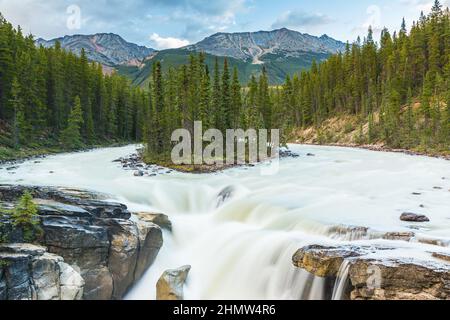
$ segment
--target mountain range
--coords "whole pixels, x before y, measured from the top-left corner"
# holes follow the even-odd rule
[[[204,52],[206,56],[206,62],[212,69],[216,57],[228,57],[231,67],[238,67],[240,80],[246,84],[252,75],[260,74],[263,64],[268,71],[270,82],[274,84],[282,83],[287,75],[292,75],[303,69],[309,68],[314,60],[320,61],[326,59],[329,55],[345,50],[345,44],[326,35],[318,37],[283,28],[278,30],[240,33],[217,33],[195,44],[178,49],[158,50],[137,45],[126,41],[118,35],[110,33],[103,33],[92,35],[74,35],[50,40],[38,39],[36,43],[45,47],[52,47],[58,40],[64,49],[79,54],[83,48],[89,60],[97,62],[109,68],[114,68],[120,73],[128,77],[137,85],[145,85],[151,73],[151,67],[154,60],[162,60],[164,69],[170,66],[176,67],[187,62],[192,52]]]
[[[41,38],[37,39],[36,43],[45,47],[53,47],[58,40],[63,48],[70,51],[78,55],[81,54],[82,49],[84,49],[89,60],[101,63],[101,64],[112,67],[119,65],[134,65],[138,64],[155,52],[155,50],[144,46],[140,46],[126,41],[121,37],[115,34],[109,33],[101,33],[93,35],[81,35],[65,36],[61,38],[54,39],[47,41]]]

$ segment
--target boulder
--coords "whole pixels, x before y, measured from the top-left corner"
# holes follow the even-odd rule
[[[184,300],[184,286],[192,266],[184,266],[177,269],[165,271],[157,283],[157,300],[169,300],[171,301]]]
[[[428,261],[424,261],[416,259],[395,259],[391,258],[382,260],[358,259],[351,264],[349,275],[353,290],[351,294],[351,300],[436,300],[440,299],[445,300],[450,299],[450,266],[443,264],[433,264]],[[380,275],[379,283],[376,284],[377,279],[371,279],[374,275],[374,271]]]
[[[217,207],[219,207],[224,204],[227,200],[231,198],[235,192],[235,188],[231,186],[229,186],[225,188],[218,194],[217,199]]]
[[[450,262],[450,254],[438,253],[436,253],[436,252],[431,255],[435,258],[449,262]]]
[[[401,214],[400,220],[408,222],[429,222],[430,220],[429,218],[424,215],[417,214],[413,213],[406,213],[408,212]]]
[[[319,277],[335,277],[345,259],[358,256],[361,254],[356,247],[330,247],[314,245],[299,249],[293,257],[293,262],[295,266],[303,269]]]
[[[344,262],[348,271],[348,279],[339,279],[348,282],[349,298],[353,300],[421,300],[450,299],[450,265],[443,255],[439,253],[430,254],[430,259],[424,260],[417,258],[407,258],[397,257],[393,248],[385,247],[361,247],[345,245],[340,247],[310,246],[300,249],[293,258],[295,266],[302,268],[316,276],[331,279],[336,279]],[[392,251],[390,255],[376,254],[387,250]],[[431,255],[443,262],[432,261]],[[386,256],[377,260],[376,256]]]
[[[83,294],[84,281],[79,273],[74,270],[71,266],[65,263],[62,257],[48,253],[44,247],[27,244],[0,245],[0,300],[80,300]]]
[[[144,172],[140,170],[138,170],[134,172],[134,176],[136,177],[140,177],[144,176]]]
[[[134,279],[140,279],[153,263],[155,260],[159,251],[163,244],[163,240],[162,233],[160,226],[150,222],[139,220],[137,224],[138,230],[139,240],[140,246],[136,266],[134,273]]]
[[[339,226],[333,226],[328,229],[328,235],[335,238],[337,237],[341,240],[347,240],[351,241],[355,240],[359,240],[367,237],[368,235],[369,228],[365,227],[357,226],[337,225]]]
[[[134,213],[134,215],[140,220],[144,222],[147,222],[152,223],[158,225],[160,228],[172,231],[172,224],[167,215],[159,213],[142,212]]]
[[[415,236],[415,233],[413,232],[388,232],[390,233],[386,233],[383,237],[383,239],[388,240],[404,241],[408,242],[412,240]]]

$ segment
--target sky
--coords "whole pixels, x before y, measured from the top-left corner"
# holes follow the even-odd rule
[[[121,35],[125,40],[157,49],[176,48],[197,42],[217,32],[246,32],[264,30],[271,30],[284,27],[301,32],[319,36],[326,34],[338,40],[352,42],[359,36],[364,37],[370,24],[373,28],[377,37],[384,26],[391,30],[399,30],[403,16],[409,26],[419,17],[421,11],[429,12],[434,0],[305,0],[125,0],[0,0],[0,13],[13,24],[21,26],[25,33],[48,39],[75,34],[114,33]],[[450,0],[440,0],[446,6],[450,6]]]

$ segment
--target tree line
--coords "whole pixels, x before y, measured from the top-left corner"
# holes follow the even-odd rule
[[[140,141],[143,137],[144,112],[148,105],[148,95],[144,90],[132,86],[128,80],[115,74],[105,75],[101,65],[89,62],[84,51],[78,56],[62,49],[58,42],[53,48],[36,47],[33,35],[23,36],[20,26],[16,29],[0,15],[0,145],[12,148],[34,147],[49,144],[59,144],[66,149],[75,149],[87,145],[112,141]]]
[[[371,28],[364,40],[359,39],[351,45],[347,43],[345,52],[334,55],[319,65],[314,63],[309,71],[305,71],[292,79],[288,77],[281,91],[283,98],[276,108],[280,112],[286,114],[286,124],[289,128],[315,126],[319,128],[323,121],[331,117],[347,114],[359,117],[361,125],[368,122],[368,132],[360,135],[360,143],[371,143],[382,141],[393,147],[414,148],[418,147],[450,150],[450,14],[448,8],[443,10],[442,5],[436,0],[431,12],[427,17],[422,13],[418,22],[414,22],[409,34],[404,19],[400,31],[392,34],[386,29],[382,31],[380,43],[376,43]]]
[[[154,131],[147,134],[148,150],[150,155],[161,155],[170,151],[170,134],[174,129],[183,127],[192,131],[193,120],[201,120],[206,128],[216,128],[221,130],[237,128],[280,128],[285,142],[294,128],[315,126],[319,128],[323,122],[333,116],[354,115],[360,120],[354,126],[361,126],[360,143],[373,143],[381,141],[392,147],[450,150],[450,14],[436,1],[431,13],[427,16],[422,14],[419,21],[414,22],[409,34],[404,19],[400,31],[392,34],[386,29],[382,31],[380,43],[374,41],[373,32],[369,27],[368,35],[362,40],[358,38],[353,44],[347,43],[346,51],[332,56],[325,62],[318,64],[314,62],[310,70],[287,78],[283,85],[270,88],[264,66],[258,80],[254,75],[247,86],[242,89],[237,77],[237,69],[230,72],[226,58],[220,66],[217,58],[214,70],[210,73],[202,55],[191,57],[190,63],[176,70],[171,68],[165,76],[161,72],[161,64],[157,62],[154,68],[153,78],[150,83],[153,100],[153,122],[149,122]],[[368,130],[363,134],[362,125],[368,123]]]
[[[105,75],[100,65],[88,61],[83,51],[79,57],[62,49],[58,43],[52,48],[35,47],[33,36],[24,37],[20,29],[15,29],[1,17],[0,24],[0,126],[10,126],[13,138],[6,142],[16,147],[38,144],[44,141],[56,141],[69,148],[104,141],[118,140],[129,141],[144,141],[147,146],[147,159],[156,161],[168,157],[172,148],[171,134],[175,129],[184,128],[192,132],[194,121],[203,121],[203,129],[215,128],[221,130],[240,128],[245,129],[254,128],[281,129],[283,142],[287,141],[295,128],[315,126],[320,127],[323,122],[332,116],[353,115],[359,119],[358,125],[368,124],[367,133],[361,129],[360,143],[384,142],[393,147],[450,149],[450,14],[436,1],[429,16],[422,15],[408,33],[404,20],[399,31],[392,34],[384,28],[379,43],[375,41],[371,28],[364,40],[358,39],[352,44],[348,43],[344,52],[333,55],[325,62],[312,64],[311,69],[290,77],[281,86],[270,86],[264,65],[259,75],[253,75],[245,87],[239,81],[237,68],[231,69],[226,58],[217,58],[213,70],[209,70],[203,53],[191,55],[189,63],[178,68],[170,67],[163,74],[160,60],[154,63],[148,88],[133,87],[128,80],[116,74]]]

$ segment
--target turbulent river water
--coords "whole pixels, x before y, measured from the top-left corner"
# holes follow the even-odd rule
[[[300,154],[299,158],[282,159],[278,173],[271,176],[261,175],[261,166],[236,168],[216,174],[198,175],[174,173],[149,177],[134,177],[133,172],[123,170],[119,164],[111,161],[135,152],[135,146],[101,149],[88,152],[51,156],[38,163],[30,161],[11,171],[0,169],[0,183],[77,187],[110,194],[113,199],[127,204],[131,211],[152,211],[168,214],[173,224],[173,233],[164,232],[164,246],[155,263],[129,293],[125,299],[155,299],[155,283],[163,271],[188,264],[192,266],[185,291],[186,299],[324,299],[324,281],[292,266],[292,255],[301,247],[311,244],[342,245],[352,240],[357,243],[389,243],[379,237],[384,232],[411,231],[412,224],[400,221],[399,217],[404,212],[425,213],[432,222],[413,224],[417,237],[439,239],[444,242],[450,241],[450,161],[400,154],[375,152],[356,149],[292,145],[290,149]],[[394,245],[401,248],[394,254],[408,257],[423,256],[429,246],[414,241],[410,243],[397,241]],[[370,227],[369,235],[333,232],[333,225]],[[225,202],[220,201],[223,190],[232,192]],[[341,290],[339,282],[334,289],[335,293]],[[316,156],[305,156],[309,152]]]

